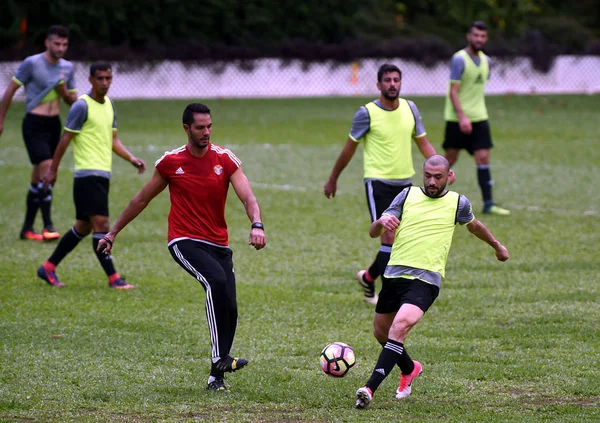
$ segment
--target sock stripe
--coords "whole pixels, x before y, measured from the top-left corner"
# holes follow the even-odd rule
[[[403,346],[395,344],[393,344],[388,341],[385,345],[384,348],[392,351],[400,355],[402,354],[404,349]]]
[[[73,228],[72,226],[71,231],[77,238],[81,240],[82,239],[86,236],[80,234],[76,231],[74,227]]]

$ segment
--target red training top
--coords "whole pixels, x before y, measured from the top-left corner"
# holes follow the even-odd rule
[[[168,238],[169,244],[174,240],[189,238],[203,241],[220,246],[228,246],[228,233],[225,218],[225,207],[229,185],[231,175],[241,167],[241,161],[228,149],[209,143],[207,152],[202,158],[194,157],[189,151],[186,145],[165,153],[155,164],[156,168],[161,175],[169,184],[171,206],[168,218]]]

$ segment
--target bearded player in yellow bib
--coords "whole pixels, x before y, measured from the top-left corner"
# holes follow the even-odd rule
[[[467,36],[468,46],[454,54],[451,62],[450,81],[445,103],[444,115],[446,123],[444,144],[445,155],[452,167],[457,160],[461,149],[465,149],[474,157],[477,168],[477,176],[483,199],[483,213],[504,216],[509,215],[510,211],[500,207],[494,203],[492,193],[493,182],[490,169],[490,150],[493,146],[486,105],[484,90],[490,75],[489,57],[481,51],[487,40],[487,27],[484,22],[476,21],[470,26]]]
[[[456,192],[446,190],[450,165],[442,155],[433,155],[426,160],[423,167],[423,187],[409,187],[403,190],[377,220],[371,224],[369,235],[376,238],[386,231],[396,232],[391,256],[385,271],[384,283],[378,299],[374,321],[374,335],[383,347],[376,365],[368,382],[356,392],[356,408],[363,409],[370,405],[375,391],[397,364],[400,368],[401,373],[396,395],[397,400],[410,396],[413,380],[422,373],[422,365],[409,357],[404,344],[410,330],[423,316],[438,296],[442,278],[445,278],[445,267],[456,224],[466,225],[469,231],[492,247],[498,260],[505,261],[509,258],[508,251],[473,214],[469,200]]]

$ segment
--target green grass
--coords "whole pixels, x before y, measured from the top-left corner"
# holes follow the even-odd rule
[[[2,243],[0,307],[0,422],[181,422],[204,421],[266,422],[394,421],[415,422],[591,422],[600,421],[600,293],[598,271],[600,267],[600,153],[597,126],[600,98],[596,96],[496,97],[488,99],[495,145],[491,156],[495,198],[514,213],[509,218],[479,216],[481,202],[473,160],[464,153],[455,167],[459,179],[453,188],[471,198],[476,214],[510,250],[511,259],[503,264],[496,261],[492,249],[469,234],[465,228],[457,228],[440,297],[410,335],[406,347],[425,367],[409,398],[399,403],[393,398],[398,376],[386,378],[368,411],[353,410],[354,392],[368,379],[381,348],[371,335],[373,307],[365,303],[353,274],[370,263],[379,244],[366,235],[369,225],[361,174],[362,159],[359,154],[341,176],[337,198],[327,201],[321,189],[346,138],[354,111],[365,98],[209,101],[214,121],[213,142],[230,147],[240,157],[262,209],[269,246],[258,253],[246,245],[250,225],[238,199],[231,195],[227,212],[237,277],[240,318],[234,353],[251,359],[248,367],[226,379],[232,390],[226,396],[205,391],[209,362],[209,339],[204,310],[204,293],[199,284],[176,265],[166,249],[167,192],[163,193],[118,237],[114,252],[117,269],[138,287],[132,292],[111,291],[91,250],[91,239],[86,239],[60,266],[57,273],[69,286],[54,290],[35,277],[36,268],[48,257],[55,245],[17,241],[30,169],[20,135],[21,104],[12,105],[0,143],[0,172],[1,188],[0,239]],[[162,153],[186,142],[180,119],[186,101],[117,102],[121,140],[151,165]],[[358,362],[345,379],[328,379],[318,368],[319,349],[332,340],[352,344]],[[116,157],[110,197],[113,221],[151,174],[137,176],[131,166]],[[70,151],[60,169],[53,211],[57,228],[63,232],[74,223]],[[442,98],[417,99],[431,141],[439,149],[443,131]],[[423,161],[415,154],[417,169]]]

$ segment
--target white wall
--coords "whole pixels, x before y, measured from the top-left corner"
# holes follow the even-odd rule
[[[241,70],[237,63],[216,63],[208,65],[169,61],[135,67],[124,63],[113,63],[114,80],[109,94],[114,98],[215,98],[345,96],[377,96],[376,73],[380,64],[387,62],[397,64],[403,71],[402,96],[445,95],[449,74],[448,64],[427,68],[417,63],[394,59],[366,59],[353,64],[315,63],[304,65],[300,61],[285,62],[279,59],[263,59],[254,61],[254,68],[250,71]],[[487,94],[578,93],[600,93],[600,57],[588,56],[559,56],[548,74],[534,71],[528,58],[519,58],[509,62],[496,61],[492,71],[492,77],[487,87]],[[0,66],[0,90],[4,91],[20,62],[2,62]],[[79,93],[89,90],[88,73],[88,63],[76,62],[76,79]],[[23,99],[24,90],[18,90],[15,100]]]

